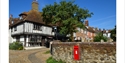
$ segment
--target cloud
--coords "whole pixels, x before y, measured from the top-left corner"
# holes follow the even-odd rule
[[[111,15],[113,16],[110,16],[102,18],[95,20],[91,21],[93,22],[97,22],[100,21],[111,18],[116,17],[116,15]]]
[[[104,28],[108,29],[115,26],[116,22],[113,20],[107,20],[109,21],[104,21],[97,24],[92,25],[99,28]]]

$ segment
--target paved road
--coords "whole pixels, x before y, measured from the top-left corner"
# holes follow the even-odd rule
[[[46,60],[52,55],[48,54],[43,54],[50,49],[46,48],[40,48],[40,49],[26,50],[9,50],[9,63],[46,63]]]
[[[42,63],[40,59],[35,56],[36,53],[41,52],[39,51],[34,53],[33,53],[28,56],[28,59],[33,63]]]

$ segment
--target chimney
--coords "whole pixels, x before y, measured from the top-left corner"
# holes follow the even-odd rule
[[[85,20],[85,26],[89,26],[89,24],[88,20]]]
[[[14,15],[10,14],[9,21],[9,25],[11,25],[12,24],[13,16]]]
[[[38,12],[38,5],[39,5],[37,1],[38,0],[33,0],[32,5],[32,10],[37,10]]]
[[[13,18],[13,16],[14,15],[10,14],[10,18]]]

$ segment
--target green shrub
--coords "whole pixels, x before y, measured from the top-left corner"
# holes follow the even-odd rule
[[[94,37],[94,42],[101,42],[99,41],[104,40],[104,42],[107,42],[108,38],[102,35],[102,33],[98,33],[100,34],[96,34],[98,35]]]
[[[49,63],[67,63],[62,61],[63,60],[57,61],[51,57],[47,59],[46,62]]]
[[[23,46],[22,43],[18,42],[14,42],[9,44],[9,49],[14,50],[23,50]]]

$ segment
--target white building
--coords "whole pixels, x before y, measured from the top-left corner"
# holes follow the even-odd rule
[[[41,14],[38,10],[38,3],[37,1],[33,1],[32,6],[32,10],[31,10],[28,12],[24,12],[20,14],[19,15],[20,18],[13,18],[12,15],[10,16],[9,23],[9,43],[16,42],[21,42],[24,44],[22,45],[26,47],[35,46],[43,46],[46,41],[49,40],[53,39],[55,35],[54,31],[53,26],[52,24],[46,25],[45,24],[42,20]]]
[[[103,36],[104,36],[108,38],[110,38],[111,35],[110,30],[103,30]]]

